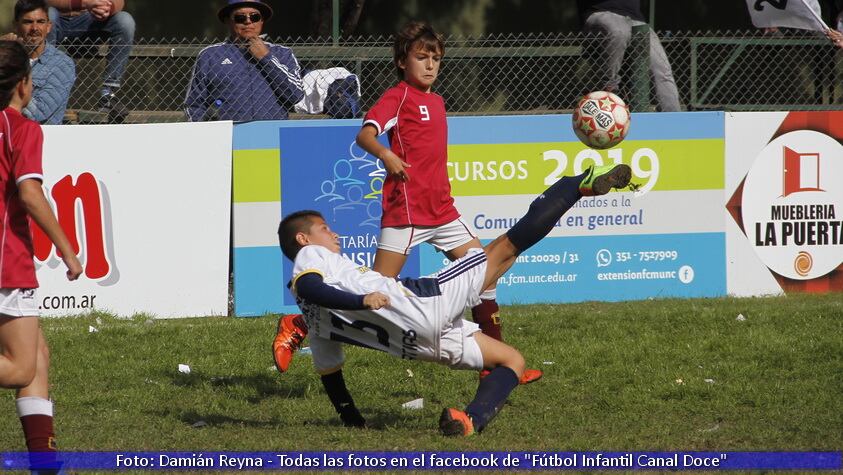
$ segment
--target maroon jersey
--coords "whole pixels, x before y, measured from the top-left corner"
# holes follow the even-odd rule
[[[436,94],[422,92],[403,82],[387,90],[375,105],[369,110],[364,119],[364,124],[370,124],[376,127],[379,135],[387,131],[392,152],[412,166],[406,170],[410,180],[404,183],[393,176],[388,176],[383,185],[383,208],[382,227],[396,227],[409,225],[426,226],[436,226],[454,221],[460,216],[454,205],[447,170],[447,127],[445,106],[442,97]]]
[[[32,240],[28,216],[19,195],[18,186],[23,180],[32,179],[43,181],[42,164],[42,154],[43,134],[39,124],[24,117],[15,109],[7,108],[0,113],[0,138],[2,142],[0,149],[0,187],[2,187],[2,200],[0,200],[0,212],[3,216],[0,237],[0,288],[34,288],[38,287],[34,265]]]

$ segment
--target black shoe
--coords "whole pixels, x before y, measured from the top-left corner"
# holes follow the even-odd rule
[[[119,100],[114,93],[110,93],[101,96],[98,105],[99,112],[108,113],[108,123],[118,124],[123,123],[128,115],[129,111]]]

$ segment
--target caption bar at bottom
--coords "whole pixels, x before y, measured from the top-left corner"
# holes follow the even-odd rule
[[[511,470],[530,471],[553,470],[619,470],[642,469],[697,470],[843,470],[843,452],[533,452],[529,451],[509,452],[353,452],[195,452],[59,452],[54,460],[62,469],[113,470],[247,470],[285,471],[296,470],[390,470]],[[28,452],[0,453],[3,470],[25,470],[30,468],[32,461]]]

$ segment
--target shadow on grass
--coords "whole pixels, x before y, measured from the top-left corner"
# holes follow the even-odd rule
[[[361,412],[366,421],[366,430],[380,431],[400,425],[402,421],[406,420],[409,414],[407,410],[398,409],[394,410],[387,410],[375,408],[369,409],[364,407]],[[331,417],[315,419],[302,421],[302,425],[307,426],[334,428],[342,427],[342,423],[338,414]],[[413,413],[413,417],[422,417]],[[325,404],[331,405],[326,399]]]
[[[242,426],[252,428],[271,428],[289,425],[289,422],[285,422],[280,419],[274,417],[270,420],[250,420],[219,414],[201,413],[193,411],[186,411],[177,415],[177,419],[189,426],[192,426],[197,428],[230,425]],[[174,414],[164,412],[160,412],[156,415],[163,417],[169,417]]]
[[[246,375],[233,375],[213,376],[194,371],[189,374],[168,371],[162,375],[170,379],[175,386],[187,388],[200,388],[205,387],[215,390],[225,390],[229,396],[237,393],[231,389],[242,388],[247,390],[251,394],[241,396],[250,403],[257,403],[273,397],[294,398],[305,398],[306,384],[291,378],[283,379],[267,372],[254,373]]]

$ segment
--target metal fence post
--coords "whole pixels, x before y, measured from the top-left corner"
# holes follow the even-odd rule
[[[631,73],[631,109],[636,112],[647,111],[650,105],[650,82],[649,65],[650,61],[649,54],[650,49],[649,45],[650,33],[650,29],[649,25],[632,26],[632,34],[631,47],[627,50],[630,54],[632,75]]]
[[[338,47],[339,43],[339,38],[340,34],[339,30],[340,14],[339,0],[333,0],[332,9],[332,31],[333,45]]]

